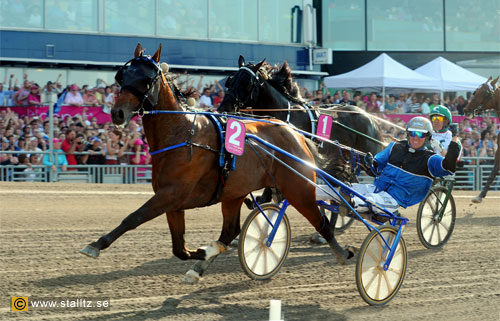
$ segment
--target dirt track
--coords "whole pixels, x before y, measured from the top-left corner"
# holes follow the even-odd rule
[[[113,228],[129,213],[144,203],[152,194],[150,186],[97,185],[71,184],[0,183],[0,242],[1,246],[0,283],[0,320],[142,320],[153,319],[176,320],[268,320],[269,299],[281,299],[285,320],[496,320],[500,317],[500,248],[500,192],[491,192],[482,205],[470,205],[470,196],[476,192],[454,191],[457,205],[457,223],[454,234],[443,250],[426,250],[419,242],[415,228],[416,207],[401,212],[412,220],[404,235],[409,252],[407,274],[400,292],[386,307],[371,307],[366,305],[357,292],[355,277],[355,263],[339,267],[327,246],[309,245],[308,238],[313,229],[300,214],[291,209],[288,214],[292,227],[292,247],[285,265],[274,279],[263,282],[250,280],[240,269],[236,248],[214,262],[200,284],[191,286],[180,283],[182,276],[193,263],[181,261],[172,255],[170,235],[165,217],[160,217],[124,235],[96,260],[78,254],[79,249]],[[31,298],[110,298],[111,311],[91,311],[52,309],[24,312],[10,312],[11,296],[27,296]],[[217,205],[207,208],[188,211],[186,240],[190,248],[206,245],[219,237],[222,219]],[[340,243],[360,246],[367,233],[366,227],[356,223],[338,238]]]

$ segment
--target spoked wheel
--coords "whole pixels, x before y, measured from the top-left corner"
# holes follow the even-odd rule
[[[248,276],[253,279],[262,280],[270,278],[276,274],[285,262],[289,251],[291,240],[291,230],[289,221],[285,213],[270,248],[266,244],[268,237],[272,230],[272,226],[258,208],[252,211],[248,216],[243,225],[240,234],[238,246],[238,255],[241,267]],[[281,209],[275,204],[268,203],[260,205],[268,220],[274,224]]]
[[[407,265],[407,249],[403,237],[401,237],[390,265],[386,272],[384,269],[384,264],[390,252],[383,240],[376,230],[372,230],[363,243],[358,256],[356,268],[356,281],[358,290],[364,301],[371,305],[383,305],[390,301],[398,292],[403,282],[405,276]],[[378,228],[378,229],[388,244],[392,246],[398,231],[395,227],[384,225]]]
[[[424,246],[429,249],[436,248],[440,248],[446,244],[450,238],[454,230],[456,215],[456,209],[454,200],[451,194],[446,205],[446,208],[441,219],[439,216],[439,212],[443,207],[443,203],[446,197],[447,188],[440,186],[432,188],[424,200],[420,205],[417,214],[417,231],[419,239]]]
[[[354,220],[354,218],[348,216],[338,215],[337,220],[335,226],[335,232],[343,232],[353,224]],[[324,206],[319,206],[320,211],[323,215],[327,215],[330,214],[329,217],[330,222],[332,221],[332,217],[333,213],[329,210],[328,209],[323,207]],[[333,200],[329,203],[334,204]]]

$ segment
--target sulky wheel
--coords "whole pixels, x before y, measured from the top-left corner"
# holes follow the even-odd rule
[[[291,230],[289,221],[285,213],[270,248],[266,244],[267,239],[272,229],[272,227],[264,215],[257,208],[250,213],[243,224],[239,239],[238,248],[238,255],[241,267],[248,276],[253,279],[262,280],[270,278],[276,274],[284,263],[287,257],[289,251],[291,240]],[[281,209],[275,204],[269,203],[261,205],[262,210],[269,220],[274,224]]]
[[[390,251],[376,230],[372,230],[363,243],[358,256],[356,268],[356,281],[358,290],[364,301],[371,305],[383,305],[390,301],[398,292],[403,282],[405,276],[407,264],[407,249],[403,237],[401,237],[390,265],[386,272],[384,269],[384,263]],[[384,225],[378,228],[379,231],[390,246],[392,246],[398,231],[395,227]]]
[[[436,248],[440,248],[448,242],[454,230],[456,215],[456,209],[454,200],[452,195],[450,194],[445,210],[441,218],[439,215],[440,211],[443,207],[443,203],[446,197],[447,192],[447,188],[440,186],[432,188],[426,197],[421,203],[418,209],[416,223],[418,236],[422,244],[429,249]]]

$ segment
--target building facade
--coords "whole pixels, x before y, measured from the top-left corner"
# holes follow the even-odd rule
[[[35,81],[51,80],[62,74],[62,83],[90,83],[99,77],[111,83],[117,67],[130,59],[134,47],[139,41],[151,55],[161,42],[163,48],[162,55],[175,71],[206,75],[206,81],[220,78],[236,69],[239,55],[244,55],[247,61],[259,61],[265,58],[272,64],[280,64],[287,59],[296,77],[304,84],[314,85],[323,76],[342,73],[358,67],[384,52],[411,68],[415,68],[439,56],[482,70],[481,74],[491,71],[491,75],[500,74],[500,0],[245,0],[143,0],[139,2],[127,0],[2,0],[0,7],[0,77],[13,73],[20,79],[25,72]],[[314,65],[310,57],[314,46],[333,50],[333,62],[326,65]]]

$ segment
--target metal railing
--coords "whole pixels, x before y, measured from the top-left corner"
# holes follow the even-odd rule
[[[152,165],[72,165],[68,167],[70,170],[64,172],[60,170],[62,166],[58,166],[58,172],[52,172],[49,167],[42,165],[5,165],[0,167],[0,181],[48,182],[54,182],[58,181],[69,182],[96,183],[133,184],[150,183],[152,176]],[[479,164],[481,160],[493,161],[493,157],[463,157],[465,165],[457,170],[455,174],[456,183],[454,188],[461,190],[480,190],[487,180],[493,167],[493,164]],[[369,183],[373,182],[373,178],[364,174],[359,176],[360,183]],[[491,190],[500,190],[500,177],[498,177],[491,186]],[[471,164],[474,160],[476,164]]]

